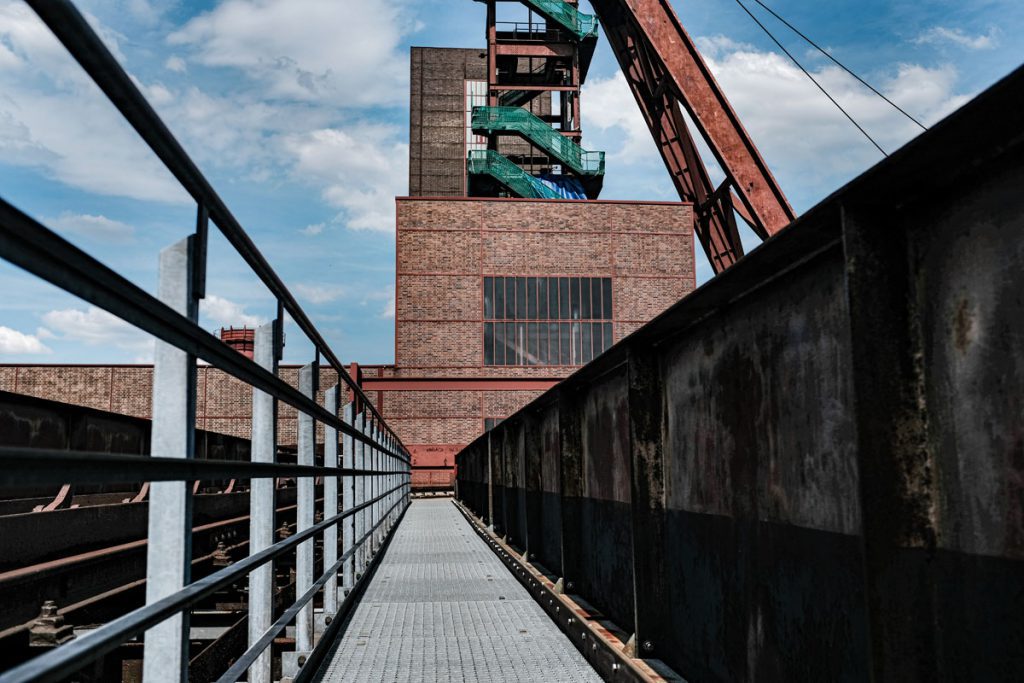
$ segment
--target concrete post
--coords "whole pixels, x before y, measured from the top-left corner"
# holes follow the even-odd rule
[[[250,554],[258,553],[273,544],[275,496],[275,478],[260,478],[251,480],[250,491]],[[266,563],[249,574],[248,629],[250,646],[260,639],[272,622],[273,563]],[[276,454],[274,397],[254,387],[252,402],[252,427],[251,458],[254,463],[274,463]],[[275,372],[274,323],[269,323],[256,328],[254,342],[254,361],[271,372]],[[271,653],[268,648],[258,657],[249,670],[249,683],[271,683]]]
[[[297,495],[297,534],[313,526],[315,500],[314,477],[299,477]],[[297,435],[298,465],[314,466],[315,422],[311,416],[300,410],[297,419]],[[313,565],[314,539],[309,539],[298,545],[296,553],[296,597],[301,596],[312,586],[314,569]],[[296,653],[311,653],[313,646],[313,606],[311,602],[303,606],[296,617]],[[298,382],[300,391],[306,396],[312,398],[314,394],[313,385],[313,375],[317,368],[315,364],[308,364],[300,369]]]
[[[324,479],[324,520],[338,515],[339,476],[335,475],[327,475]],[[334,565],[338,558],[338,526],[334,525],[325,530],[324,535],[323,565],[325,571]],[[324,426],[324,467],[338,467],[338,439],[337,430],[328,424]],[[338,574],[334,571],[325,584],[324,601],[324,611],[326,615],[332,616],[338,613]],[[339,386],[335,385],[325,392],[324,407],[333,415],[338,415],[339,407]]]
[[[190,582],[191,552],[191,482],[168,481],[151,483],[149,498],[146,603],[150,604],[178,591]],[[151,453],[153,457],[193,458],[195,434],[196,365],[194,356],[168,343],[156,340],[154,360]],[[172,616],[145,632],[143,675],[147,683],[186,682],[188,671],[189,620],[187,611]],[[192,321],[198,318],[198,302],[193,293],[193,258],[194,240],[190,237],[163,250],[160,254],[158,292],[160,300]]]

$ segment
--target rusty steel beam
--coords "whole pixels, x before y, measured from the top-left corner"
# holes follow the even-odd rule
[[[794,220],[796,215],[733,109],[667,0],[593,0],[592,4],[601,21],[624,74],[681,198],[696,204],[698,238],[716,274],[744,255],[733,213],[734,208],[762,240],[777,232]],[[714,189],[682,115],[683,108],[690,115],[727,176],[724,186]],[[740,202],[734,202],[734,191]]]

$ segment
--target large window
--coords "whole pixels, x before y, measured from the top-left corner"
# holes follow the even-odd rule
[[[503,366],[558,365],[573,366],[587,363],[612,345],[612,284],[610,278],[586,277],[484,277],[484,365]]]

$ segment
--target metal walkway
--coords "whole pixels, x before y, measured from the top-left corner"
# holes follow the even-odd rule
[[[414,500],[342,636],[329,654],[317,681],[461,681],[465,682],[534,681],[601,681],[583,657],[472,529],[450,500]]]

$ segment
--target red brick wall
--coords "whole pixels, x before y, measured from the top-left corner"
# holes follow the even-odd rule
[[[400,376],[493,377],[566,376],[563,368],[485,368],[482,364],[482,278],[486,275],[575,275],[613,278],[615,339],[620,339],[694,289],[692,206],[688,204],[591,201],[544,201],[496,199],[444,199],[415,197],[397,199],[396,367]]]

